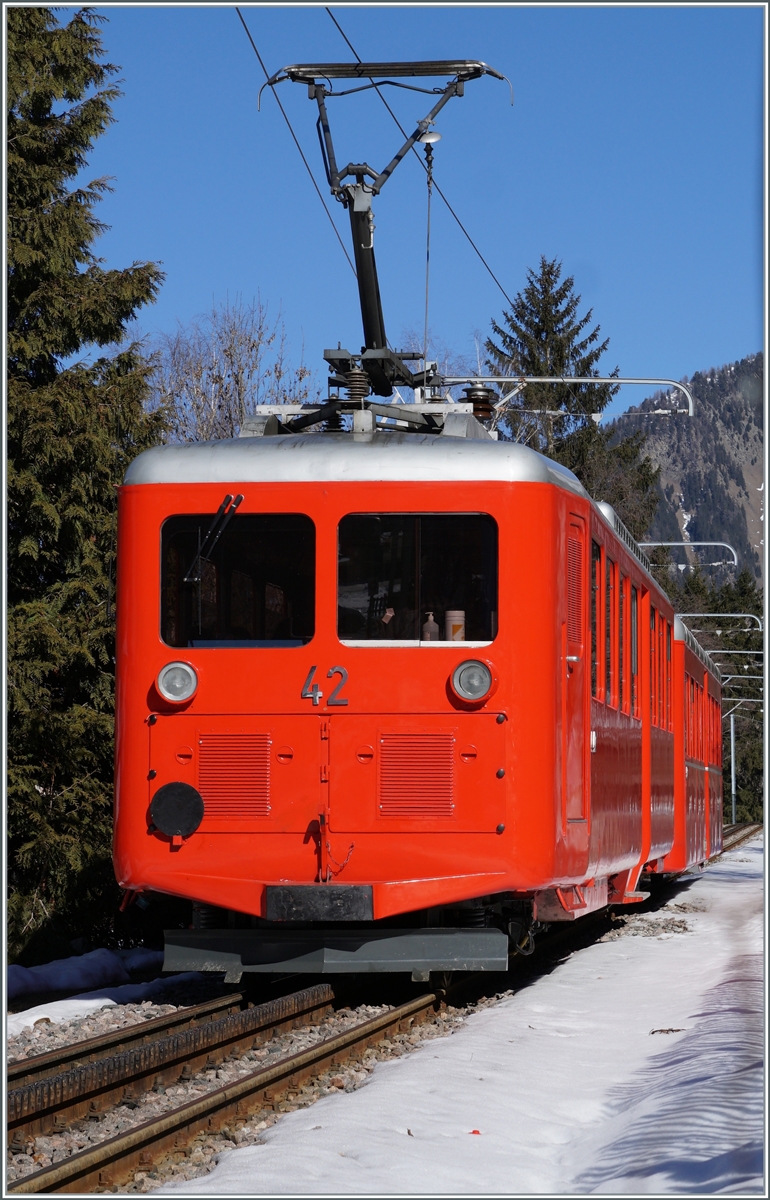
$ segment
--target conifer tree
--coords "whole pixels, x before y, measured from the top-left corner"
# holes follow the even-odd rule
[[[657,503],[654,487],[658,472],[642,453],[644,437],[637,434],[612,445],[612,433],[602,430],[591,414],[601,414],[619,387],[606,383],[532,384],[528,384],[506,409],[502,433],[526,442],[572,470],[595,499],[609,501],[635,536],[640,538],[650,525]],[[609,346],[609,339],[599,340],[600,325],[591,328],[593,309],[580,316],[581,296],[575,293],[573,276],[562,279],[562,264],[541,255],[539,271],[528,269],[526,287],[514,298],[511,310],[504,312],[502,324],[492,321],[493,337],[485,342],[491,368],[507,376],[601,376],[597,365]],[[564,412],[564,416],[548,416],[548,412]],[[521,411],[538,412],[537,418]]]
[[[126,270],[106,269],[91,248],[104,228],[93,209],[109,186],[106,179],[77,183],[91,145],[111,124],[111,105],[120,92],[110,80],[117,68],[104,62],[97,14],[82,8],[63,26],[49,8],[12,7],[7,10],[8,231],[7,330],[8,364],[8,723],[9,935],[12,954],[26,949],[25,961],[67,950],[69,938],[102,930],[117,896],[110,860],[113,746],[115,491],[131,458],[161,437],[165,414],[145,412],[149,366],[138,346],[125,343],[125,323],[155,296],[163,277],[156,263],[136,262]],[[101,347],[110,349],[102,357],[73,363],[74,356]]]

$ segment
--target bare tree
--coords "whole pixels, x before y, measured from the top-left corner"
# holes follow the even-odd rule
[[[234,302],[214,303],[210,312],[171,334],[163,334],[157,339],[154,358],[153,405],[166,408],[169,415],[169,441],[210,441],[237,436],[245,418],[254,413],[256,405],[267,403],[301,403],[316,399],[319,392],[312,375],[300,356],[299,366],[290,364],[285,327],[280,313],[273,319],[259,297],[247,303],[238,296]]]

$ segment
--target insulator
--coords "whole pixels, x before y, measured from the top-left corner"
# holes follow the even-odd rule
[[[498,394],[491,388],[483,384],[475,384],[463,389],[466,402],[473,403],[473,416],[480,420],[487,420],[493,415],[495,402],[499,400]]]
[[[364,370],[354,367],[345,374],[347,385],[347,399],[356,403],[360,403],[369,395],[370,389],[370,384],[368,376]]]

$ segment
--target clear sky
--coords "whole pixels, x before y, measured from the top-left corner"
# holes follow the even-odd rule
[[[516,97],[512,108],[507,84],[488,77],[475,81],[439,115],[436,179],[510,296],[519,291],[541,255],[558,258],[611,343],[602,368],[631,376],[682,377],[759,351],[763,344],[763,69],[765,9],[762,5],[585,6],[339,4],[332,10],[363,60],[479,58],[510,78]],[[87,176],[113,175],[115,191],[99,207],[99,217],[111,226],[96,246],[110,267],[145,259],[161,261],[168,276],[157,305],[139,314],[143,330],[170,330],[227,298],[256,296],[283,313],[292,351],[325,378],[321,351],[340,342],[355,352],[362,341],[356,284],[269,89],[257,112],[257,92],[265,79],[233,6],[100,5],[107,58],[120,66],[124,95],[113,108],[117,123],[96,143]],[[424,171],[409,155],[377,198],[375,243],[388,336],[394,346],[423,325],[426,215]],[[475,330],[487,334],[507,302],[437,197],[432,227],[431,330],[463,354],[472,351]],[[350,61],[352,56],[322,5],[242,5],[242,11],[269,72],[295,62]],[[402,138],[374,93],[335,100],[329,110],[340,160],[386,164]],[[285,82],[279,94],[323,193],[328,196],[315,129],[316,109],[303,86]],[[391,87],[387,98],[409,131],[431,106],[430,97]],[[349,249],[348,215],[329,195],[328,204]],[[613,405],[618,411],[644,398],[645,390],[627,387]]]

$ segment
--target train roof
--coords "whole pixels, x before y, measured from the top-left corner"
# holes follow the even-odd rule
[[[525,446],[479,437],[462,437],[379,430],[372,434],[310,433],[265,437],[246,437],[201,443],[171,444],[155,447],[140,454],[129,466],[124,484],[266,482],[270,483],[400,481],[484,481],[549,483],[590,500],[578,478],[568,469]]]

